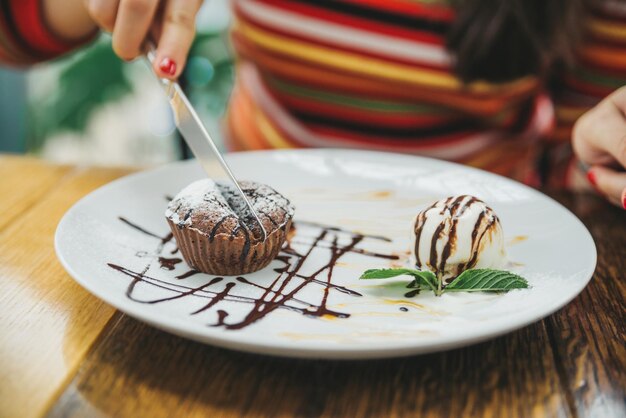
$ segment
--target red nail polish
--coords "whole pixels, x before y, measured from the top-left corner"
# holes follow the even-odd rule
[[[589,170],[587,173],[587,178],[588,180],[595,189],[597,187],[597,183],[595,174],[593,171]]]
[[[625,209],[626,211],[626,189],[622,194],[622,203],[623,209]]]
[[[169,75],[173,77],[176,72],[176,63],[172,60],[171,59],[167,57],[163,59],[159,65],[159,69],[164,73]]]
[[[600,195],[604,196],[604,193],[598,188],[597,183],[596,173],[594,171],[590,170],[588,171],[587,172],[587,178],[592,187],[593,187],[594,191]]]

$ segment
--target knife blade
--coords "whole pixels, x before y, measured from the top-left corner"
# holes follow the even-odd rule
[[[238,203],[231,206],[243,222],[249,224],[256,223],[260,229],[262,241],[267,238],[267,233],[258,214],[245,194],[211,137],[183,90],[177,82],[162,78],[153,72],[167,96],[174,115],[176,126],[187,144],[209,178],[213,179],[221,190],[231,192],[227,194],[234,196]],[[151,65],[155,61],[156,55],[156,49],[152,43],[146,43],[146,56]]]

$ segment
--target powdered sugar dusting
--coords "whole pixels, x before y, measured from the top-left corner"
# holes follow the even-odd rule
[[[180,228],[187,227],[195,227],[204,232],[226,218],[233,218],[222,226],[226,230],[236,224],[252,230],[254,236],[258,236],[260,232],[243,199],[229,186],[217,183],[210,179],[202,179],[192,183],[179,192],[169,204],[164,215]],[[260,218],[264,227],[268,232],[282,226],[293,217],[294,208],[286,198],[269,186],[250,181],[241,181],[240,186]]]
[[[195,210],[200,210],[205,211],[207,216],[211,218],[215,218],[216,222],[226,216],[234,215],[233,210],[229,207],[228,203],[221,193],[216,183],[210,179],[202,179],[192,183],[179,192],[169,204],[164,215],[180,227],[187,226],[191,226],[192,222],[191,213]]]
[[[290,219],[294,215],[294,208],[286,198],[269,186],[249,181],[242,181],[241,184],[242,189],[247,196],[251,196],[256,195],[256,198],[252,200],[252,206],[257,212],[270,214],[279,208],[285,211]]]

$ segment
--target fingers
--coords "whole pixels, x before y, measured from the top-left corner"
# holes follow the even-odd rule
[[[162,27],[157,49],[157,58],[155,61],[155,71],[162,76],[167,78],[174,79],[178,77],[184,68],[189,50],[195,37],[195,18],[202,2],[201,0],[168,0],[164,10]]]
[[[99,27],[108,32],[113,32],[114,26],[119,4],[119,0],[85,0],[85,7],[89,15]]]
[[[133,59],[142,53],[142,46],[148,32],[153,21],[158,4],[158,0],[121,0],[118,9],[113,32],[113,38],[112,42],[113,48],[117,55],[126,60]]]
[[[610,165],[616,163],[626,168],[626,87],[615,92],[578,120],[574,128],[573,137],[573,143],[574,149],[580,160],[587,164]]]
[[[84,0],[86,8],[92,19],[102,28],[113,33],[113,48],[117,55],[126,60],[133,59],[142,53],[142,46],[148,33],[158,34],[157,57],[154,64],[155,70],[160,76],[174,79],[178,77],[184,68],[189,50],[195,36],[195,18],[203,0],[124,0]],[[156,15],[164,17],[155,20]]]
[[[612,103],[613,107],[614,106],[621,111],[626,118],[626,86],[624,86],[614,92],[606,98]]]
[[[608,200],[617,205],[624,207],[624,200],[626,192],[626,172],[621,172],[600,166],[593,166],[588,172],[588,177],[590,181],[596,188],[599,192],[606,196]]]

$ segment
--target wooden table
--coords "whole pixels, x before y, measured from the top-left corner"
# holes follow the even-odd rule
[[[22,157],[0,156],[0,417],[24,417],[48,415],[54,417],[120,417],[325,416],[352,417],[369,416],[474,417],[626,417],[626,328],[624,298],[626,287],[626,213],[594,196],[561,192],[550,194],[579,216],[594,235],[600,258],[595,276],[584,292],[565,308],[542,321],[492,341],[444,353],[392,360],[347,362],[292,360],[240,353],[198,344],[157,330],[114,310],[79,287],[62,268],[55,256],[52,237],[60,217],[78,199],[99,186],[130,171],[124,170],[57,166]]]

